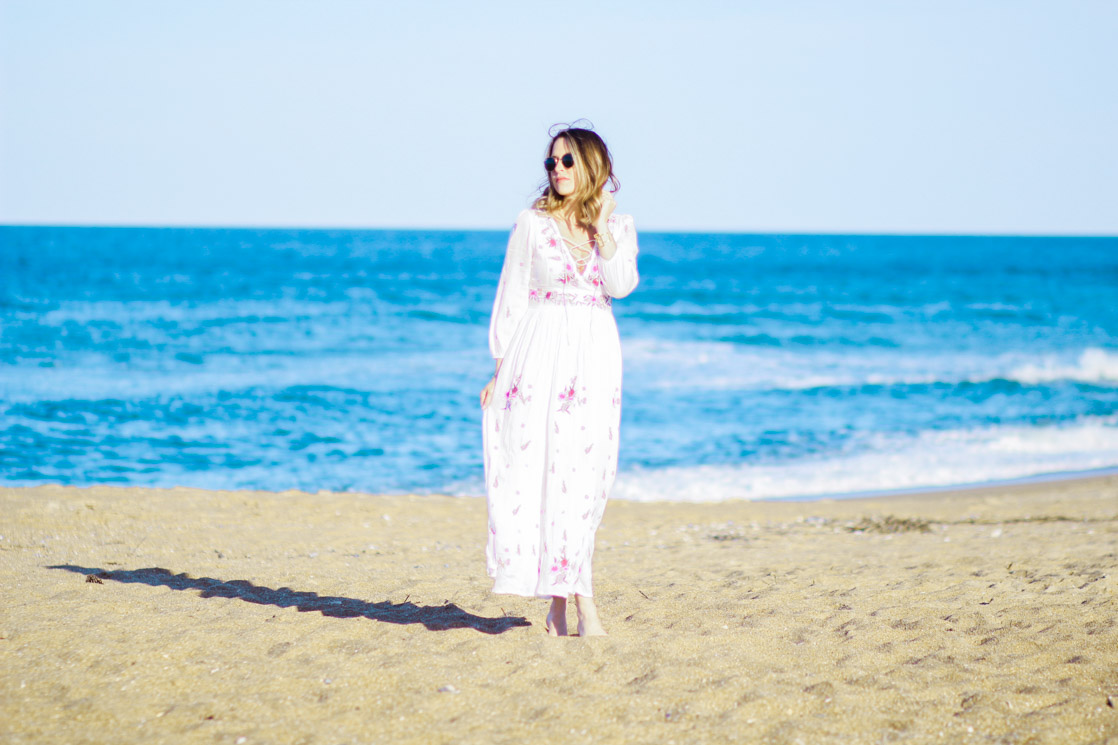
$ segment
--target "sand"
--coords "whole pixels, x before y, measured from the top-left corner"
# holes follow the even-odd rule
[[[570,743],[890,743],[1118,743],[1118,476],[1092,479],[889,498],[801,503],[739,502],[700,505],[611,502],[598,538],[595,591],[609,638],[547,638],[542,625],[547,601],[491,595],[484,568],[485,504],[478,498],[56,487],[0,490],[0,741],[11,743],[522,743],[547,737]]]

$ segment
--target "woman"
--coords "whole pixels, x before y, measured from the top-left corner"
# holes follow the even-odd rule
[[[575,595],[579,636],[605,635],[593,600],[591,563],[594,540],[616,474],[621,397],[621,351],[610,299],[627,296],[637,286],[637,240],[631,216],[614,215],[616,182],[608,149],[598,134],[583,128],[566,128],[553,136],[544,163],[549,181],[532,208],[521,212],[511,234],[491,318],[489,341],[497,372],[481,392],[489,521],[487,569],[496,593],[552,598],[546,624],[549,635],[567,636],[567,597]]]

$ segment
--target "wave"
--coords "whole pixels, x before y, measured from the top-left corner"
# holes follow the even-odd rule
[[[1063,364],[1058,360],[1047,358],[1038,363],[1030,363],[1017,368],[1010,373],[1010,379],[1027,384],[1034,384],[1066,380],[1090,383],[1110,384],[1118,382],[1118,353],[1098,348],[1090,348],[1081,353],[1077,360],[1070,364]]]
[[[225,392],[256,396],[263,391],[275,391],[301,386],[326,386],[342,389],[358,388],[369,392],[394,391],[403,394],[416,390],[416,381],[425,381],[423,385],[450,388],[463,377],[462,354],[455,350],[429,351],[363,351],[346,354],[336,352],[241,355],[225,353],[205,354],[178,358],[179,365],[156,361],[132,366],[126,371],[93,357],[65,366],[39,368],[30,376],[22,366],[0,366],[0,403],[11,404],[61,400],[140,399],[184,396],[208,398]],[[471,382],[482,379],[489,369],[488,360],[480,358],[465,378]]]
[[[789,349],[751,348],[723,341],[680,341],[641,338],[624,340],[627,385],[651,389],[754,390],[803,390],[811,388],[939,384],[960,385],[1005,381],[1030,386],[1061,382],[1077,382],[1109,387],[1118,386],[1118,351],[1099,347],[1037,354],[1018,351],[993,354],[974,352],[913,351],[876,346],[847,351],[801,351]]]
[[[1081,421],[1069,427],[1002,427],[922,433],[908,438],[878,437],[869,451],[845,456],[806,458],[787,463],[695,466],[622,471],[613,490],[613,497],[637,501],[713,502],[737,499],[813,498],[976,484],[1118,467],[1118,416]]]
[[[303,300],[287,298],[280,300],[263,300],[242,299],[211,302],[178,302],[170,300],[69,300],[59,302],[56,307],[37,317],[37,322],[45,326],[61,326],[69,322],[87,324],[100,321],[115,323],[123,327],[143,323],[206,323],[243,321],[252,322],[262,319],[303,320],[331,316],[341,316],[352,310],[350,303],[345,301]]]
[[[1025,316],[1029,318],[1037,317],[1038,313],[1031,305],[1018,305],[1003,303],[956,303],[945,301],[922,303],[894,303],[810,301],[795,301],[783,296],[779,302],[760,303],[712,301],[713,284],[709,286],[698,285],[697,300],[675,300],[668,302],[654,294],[650,296],[660,302],[637,299],[629,307],[629,313],[642,320],[679,321],[709,324],[731,323],[761,319],[778,319],[819,322],[830,319],[864,322],[895,323],[906,319],[925,320],[945,316],[1011,318]]]

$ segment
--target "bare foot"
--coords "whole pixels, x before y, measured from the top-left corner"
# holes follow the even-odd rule
[[[553,636],[568,636],[568,631],[566,618],[567,600],[565,597],[552,597],[552,604],[546,619],[546,627],[548,635]]]
[[[578,637],[597,636],[606,636],[607,634],[601,623],[596,606],[592,598],[576,595],[575,601],[578,619]]]

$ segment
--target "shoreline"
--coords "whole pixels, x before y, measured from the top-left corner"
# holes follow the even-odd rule
[[[13,742],[508,743],[559,731],[573,742],[962,742],[1100,743],[1118,739],[1118,474],[1070,480],[854,499],[649,503],[611,500],[599,531],[594,563],[596,600],[610,637],[551,639],[543,630],[546,601],[492,594],[485,573],[485,501],[450,496],[45,486],[0,488],[0,740]]]
[[[735,497],[702,501],[684,501],[611,497],[609,503],[658,504],[685,504],[692,505],[744,503],[786,503],[808,504],[819,502],[886,499],[923,495],[964,493],[1036,484],[1058,484],[1118,476],[1118,466],[1037,474],[1013,478],[935,486],[928,486],[852,492],[840,492],[818,495],[773,497]],[[319,496],[330,494],[344,494],[383,497],[446,497],[456,499],[486,499],[486,494],[453,494],[445,492],[414,492],[404,491],[380,492],[319,490],[315,492],[291,489],[281,491],[246,489],[233,490],[186,486],[149,486],[106,484],[74,485],[51,482],[6,486],[0,481],[0,490],[57,490],[61,489],[92,490],[104,488],[133,491],[137,490],[159,492],[182,490],[213,492]]]
[[[785,501],[803,503],[824,500],[841,500],[887,498],[928,494],[966,492],[1036,484],[1060,483],[1101,478],[1118,475],[1118,465],[1093,469],[1045,473],[1006,479],[998,479],[989,481],[971,482],[939,486],[922,486],[907,488],[839,493],[817,496],[804,496],[761,498],[747,501]]]

